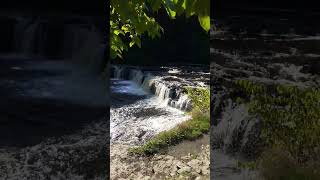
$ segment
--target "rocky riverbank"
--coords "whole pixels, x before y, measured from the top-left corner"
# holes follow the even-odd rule
[[[199,150],[193,154],[191,150],[187,155],[186,153],[170,155],[170,151],[175,151],[172,149],[183,148],[184,145],[174,147],[168,152],[161,154],[157,154],[150,157],[142,157],[134,156],[128,153],[128,148],[131,146],[117,144],[111,145],[111,153],[110,157],[112,162],[111,171],[111,179],[142,179],[146,180],[167,179],[188,179],[205,180],[209,179],[210,175],[210,152],[209,154],[210,148],[207,141],[198,146]],[[199,145],[195,142],[188,142],[190,143]]]

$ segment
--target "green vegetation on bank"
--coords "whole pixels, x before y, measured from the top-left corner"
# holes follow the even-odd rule
[[[188,97],[191,99],[193,107],[192,112],[192,113],[199,114],[209,114],[210,112],[210,89],[208,88],[195,88],[187,87],[184,89],[186,89]]]
[[[210,90],[206,88],[186,88],[189,97],[192,101],[193,106],[193,110],[191,112],[192,118],[178,125],[170,130],[161,132],[145,144],[139,147],[132,148],[128,151],[135,154],[146,155],[151,155],[160,151],[168,147],[176,144],[184,140],[191,140],[195,139],[208,132],[210,128],[210,117],[209,113],[210,101]]]
[[[238,98],[236,102],[247,103],[249,112],[252,115],[261,117],[261,138],[263,141],[265,152],[262,153],[258,161],[263,175],[267,179],[290,179],[295,180],[302,179],[314,179],[319,176],[320,144],[320,90],[315,88],[299,89],[298,87],[286,85],[272,85],[268,86],[246,80],[238,80],[236,84],[242,99]]]

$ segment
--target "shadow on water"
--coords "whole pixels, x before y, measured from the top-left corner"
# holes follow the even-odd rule
[[[122,93],[112,92],[111,95],[111,107],[116,108],[118,108],[127,105],[133,104],[138,101],[146,98],[146,96],[144,95],[138,95],[126,94]]]
[[[71,134],[78,130],[82,129],[83,126],[96,120],[99,120],[106,117],[109,113],[108,108],[104,105],[99,105],[93,106],[88,103],[79,103],[67,101],[67,99],[60,99],[40,97],[23,96],[21,93],[25,90],[18,85],[22,83],[31,83],[32,80],[40,78],[47,78],[64,75],[70,73],[63,69],[58,69],[50,70],[29,68],[32,62],[24,59],[6,59],[1,58],[0,77],[0,147],[23,147],[35,145],[48,138],[55,137]],[[28,88],[37,88],[38,84],[31,84]],[[58,88],[55,86],[49,86],[46,88]],[[82,90],[84,96],[86,91],[87,90]],[[91,99],[92,102],[97,100]],[[40,63],[33,61],[33,63]],[[91,95],[87,93],[89,97]],[[81,99],[81,96],[77,97]]]
[[[111,80],[111,107],[116,108],[117,108],[128,105],[133,104],[138,101],[146,98],[147,95],[139,94],[134,94],[132,93],[132,89],[128,88],[128,86],[129,84],[123,81],[115,80]],[[122,83],[119,83],[120,82]]]
[[[0,101],[0,112],[1,116],[0,123],[0,146],[8,146],[21,147],[34,145],[49,137],[57,137],[64,135],[71,134],[86,124],[105,117],[108,112],[105,107],[90,107],[82,105],[68,103],[60,100],[28,98],[18,98],[2,97]]]
[[[0,58],[1,67],[0,76],[0,80],[10,80],[8,79],[17,80],[27,80],[31,78],[39,78],[51,76],[56,76],[65,74],[68,71],[62,70],[49,71],[47,70],[35,69],[25,68],[30,64],[35,62],[35,60],[21,59],[12,59]]]

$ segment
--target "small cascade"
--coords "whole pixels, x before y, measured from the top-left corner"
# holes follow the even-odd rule
[[[23,32],[25,28],[25,27],[28,23],[28,20],[17,18],[17,21],[14,28],[14,48],[16,52],[21,52],[21,40],[23,36]]]
[[[12,52],[15,53],[28,56],[41,56],[45,58],[74,60],[76,65],[80,64],[91,71],[96,72],[101,70],[101,65],[104,61],[103,56],[106,46],[103,40],[103,34],[99,26],[98,28],[94,21],[83,21],[83,17],[79,17],[79,22],[64,17],[60,19],[60,17],[42,16],[37,17],[31,16],[18,15],[18,16],[13,17],[12,24]]]
[[[256,153],[256,147],[260,140],[259,136],[260,132],[258,127],[259,125],[259,119],[255,117],[250,116],[246,107],[244,104],[239,105],[235,106],[229,98],[226,104],[221,113],[221,116],[218,124],[213,127],[213,133],[212,137],[214,144],[213,143],[214,148],[220,148],[228,153],[241,153],[246,156],[249,157]]]
[[[96,72],[97,72],[101,69],[101,65],[104,60],[103,57],[104,50],[105,46],[103,45],[101,40],[102,38],[102,34],[96,29],[92,27],[88,27],[84,26],[84,27],[78,25],[74,25],[71,32],[75,33],[75,36],[73,38],[72,47],[72,57],[71,55],[72,60],[84,66],[91,71]]]
[[[36,30],[38,26],[38,23],[33,23],[35,24],[32,24],[28,27],[27,28],[24,35],[24,39],[22,41],[22,47],[23,53],[29,55],[34,53],[36,33]]]
[[[114,71],[114,72],[112,76],[113,78],[120,79],[122,78],[122,74],[123,68],[116,66],[112,66],[112,67]]]
[[[183,109],[187,110],[191,105],[191,101],[188,97],[188,96],[184,94],[185,95],[180,96],[177,103],[176,102],[176,107],[177,105],[179,109]]]
[[[155,78],[155,77],[150,74],[147,74],[144,78],[144,79],[141,86],[142,86],[142,88],[146,90],[150,90],[151,86],[154,84]]]
[[[156,88],[155,95],[156,95],[162,100],[168,99],[169,97],[169,88],[163,83],[157,81],[155,84],[155,90]]]
[[[161,77],[152,75],[150,72],[144,72],[140,70],[127,67],[112,66],[113,70],[113,77],[117,79],[122,79],[131,80],[133,81],[146,91],[148,91],[155,95],[162,101],[164,105],[168,105],[175,108],[185,111],[190,111],[192,106],[192,103],[188,96],[176,87],[169,85],[171,84],[166,84],[162,79]]]
[[[144,75],[142,72],[143,71],[137,70],[131,70],[130,73],[129,78],[130,76],[130,79],[139,85],[141,85]],[[121,75],[117,76],[120,77],[120,76]]]
[[[36,47],[37,30],[40,26],[39,27],[39,22],[35,21],[34,22],[30,19],[19,19],[15,27],[14,38],[15,36],[14,44],[16,45],[14,45],[17,52],[28,55],[33,55]]]

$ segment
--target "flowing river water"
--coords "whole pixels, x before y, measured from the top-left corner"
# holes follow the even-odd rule
[[[108,85],[108,81],[100,75],[101,67],[105,61],[103,54],[106,48],[106,43],[103,38],[103,30],[96,22],[103,22],[103,16],[101,20],[91,17],[73,15],[68,16],[56,14],[39,14],[35,16],[27,13],[1,12],[0,18],[5,30],[1,30],[0,71],[0,179],[18,180],[31,179],[108,179],[108,140],[109,130]]]
[[[168,130],[185,121],[192,117],[186,113],[192,109],[192,103],[183,88],[187,86],[194,87],[208,87],[209,73],[204,71],[202,66],[193,68],[175,67],[146,67],[124,66],[113,66],[111,73],[111,106],[110,110],[111,160],[111,178],[116,179],[120,177],[124,177],[129,178],[130,174],[133,179],[145,178],[148,168],[144,168],[151,160],[140,158],[135,159],[128,154],[127,148],[137,146],[143,144],[162,131]],[[138,170],[132,166],[141,166]],[[140,178],[139,173],[145,174]]]
[[[246,15],[222,18],[216,20],[216,29],[211,31],[211,42],[210,53],[212,58],[210,67],[211,77],[211,117],[213,121],[211,129],[212,158],[213,164],[211,167],[212,176],[216,179],[261,179],[258,172],[249,171],[239,167],[237,162],[245,162],[254,160],[258,157],[260,145],[261,119],[249,114],[247,105],[235,102],[236,97],[241,95],[233,93],[238,87],[233,84],[237,80],[247,80],[268,85],[282,84],[293,85],[303,88],[310,87],[319,87],[320,81],[319,74],[320,70],[319,37],[319,26],[316,22],[292,15],[292,17],[281,14],[277,17],[265,17],[261,22],[261,17]]]
[[[108,158],[107,154],[109,126],[108,118],[107,97],[105,90],[105,81],[96,74],[89,72],[72,62],[65,60],[50,60],[42,58],[25,58],[13,56],[0,57],[1,67],[0,87],[2,95],[0,104],[1,108],[0,165],[0,179],[78,179],[105,179],[107,175],[107,164]]]
[[[162,82],[160,77],[156,77],[148,74],[144,75],[142,71],[134,69],[128,69],[124,70],[120,69],[116,69],[115,72],[116,77],[111,80],[111,115],[110,129],[111,131],[111,143],[118,142],[133,145],[140,145],[155,135],[162,131],[170,129],[176,125],[190,118],[183,110],[186,110],[191,103],[185,94],[180,94],[175,104],[177,108],[169,106],[168,104],[171,99],[169,96],[173,90],[166,86],[165,82]],[[125,80],[120,71],[128,71],[129,80]],[[152,92],[151,87],[154,87],[154,95]]]

